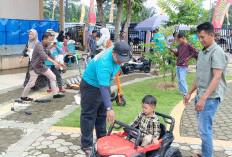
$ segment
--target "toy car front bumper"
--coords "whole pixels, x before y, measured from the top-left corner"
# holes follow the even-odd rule
[[[91,157],[127,157],[124,155],[112,155],[106,156],[99,154],[99,152],[97,150],[97,145],[96,143],[92,150],[90,155],[88,156]]]

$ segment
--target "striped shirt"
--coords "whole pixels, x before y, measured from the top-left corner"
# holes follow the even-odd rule
[[[190,57],[191,58],[197,58],[199,51],[188,42],[186,43],[180,44],[178,47],[178,48],[177,52],[174,52],[174,53],[177,57],[177,66],[184,67],[188,67]]]
[[[151,117],[147,117],[142,111],[138,116],[131,124],[131,126],[140,130],[142,134],[142,136],[145,136],[150,134],[153,135],[153,138],[159,139],[161,130],[160,129],[160,123],[158,118],[155,113]]]
[[[39,42],[35,45],[31,61],[30,68],[29,70],[34,70],[36,74],[41,74],[45,72],[48,68],[45,64],[45,61],[49,58],[53,59],[53,60],[55,59],[54,56],[50,53],[49,46],[44,44],[43,42]]]

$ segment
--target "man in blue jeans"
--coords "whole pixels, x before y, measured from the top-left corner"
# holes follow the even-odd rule
[[[197,111],[198,129],[202,143],[202,154],[196,154],[193,156],[197,157],[201,156],[206,157],[213,157],[213,135],[212,124],[214,117],[219,105],[222,101],[227,87],[225,78],[228,61],[228,57],[221,47],[217,45],[214,39],[214,27],[211,22],[207,22],[197,26],[197,34],[200,41],[204,48],[199,54],[198,57],[197,65],[196,78],[193,84],[191,89],[188,93],[184,98],[184,104],[187,106],[192,93],[197,90],[195,101],[195,110]]]
[[[188,92],[188,88],[186,80],[186,74],[188,67],[190,58],[197,58],[199,52],[198,51],[193,45],[186,41],[187,36],[183,33],[179,33],[177,36],[178,41],[179,45],[177,51],[172,50],[177,57],[177,68],[176,73],[178,82],[179,90],[180,91],[179,95],[186,95]]]
[[[113,80],[114,76],[116,75],[120,68],[121,64],[130,60],[130,53],[131,49],[129,45],[125,42],[118,42],[113,46],[107,49],[105,53],[96,55],[94,59],[92,59],[85,70],[80,86],[81,100],[81,110],[80,123],[82,136],[81,137],[81,142],[82,150],[88,155],[91,151],[93,143],[93,130],[95,126],[97,138],[98,139],[106,135],[106,119],[110,125],[114,123],[114,111],[112,107],[110,96],[110,85]]]

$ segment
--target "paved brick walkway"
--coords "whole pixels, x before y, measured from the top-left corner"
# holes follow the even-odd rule
[[[220,104],[220,105],[214,120],[213,123],[213,129],[214,139],[217,140],[225,140],[232,141],[232,115],[232,103],[231,99],[232,91],[232,83],[229,83],[228,85],[228,89],[224,100],[222,104]],[[180,132],[181,136],[188,137],[199,137],[198,133],[197,135],[198,129],[197,124],[196,113],[194,110],[194,104],[193,99],[189,106],[188,105],[183,113],[181,121]]]

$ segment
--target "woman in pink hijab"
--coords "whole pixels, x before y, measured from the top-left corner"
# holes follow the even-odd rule
[[[64,62],[67,63],[69,62],[69,59],[71,59],[71,63],[74,63],[75,59],[75,58],[72,53],[71,54],[69,47],[68,49],[68,45],[67,42],[68,44],[68,39],[64,39],[63,46],[62,44],[62,49],[64,53],[65,55],[66,53],[65,59],[64,57]]]

